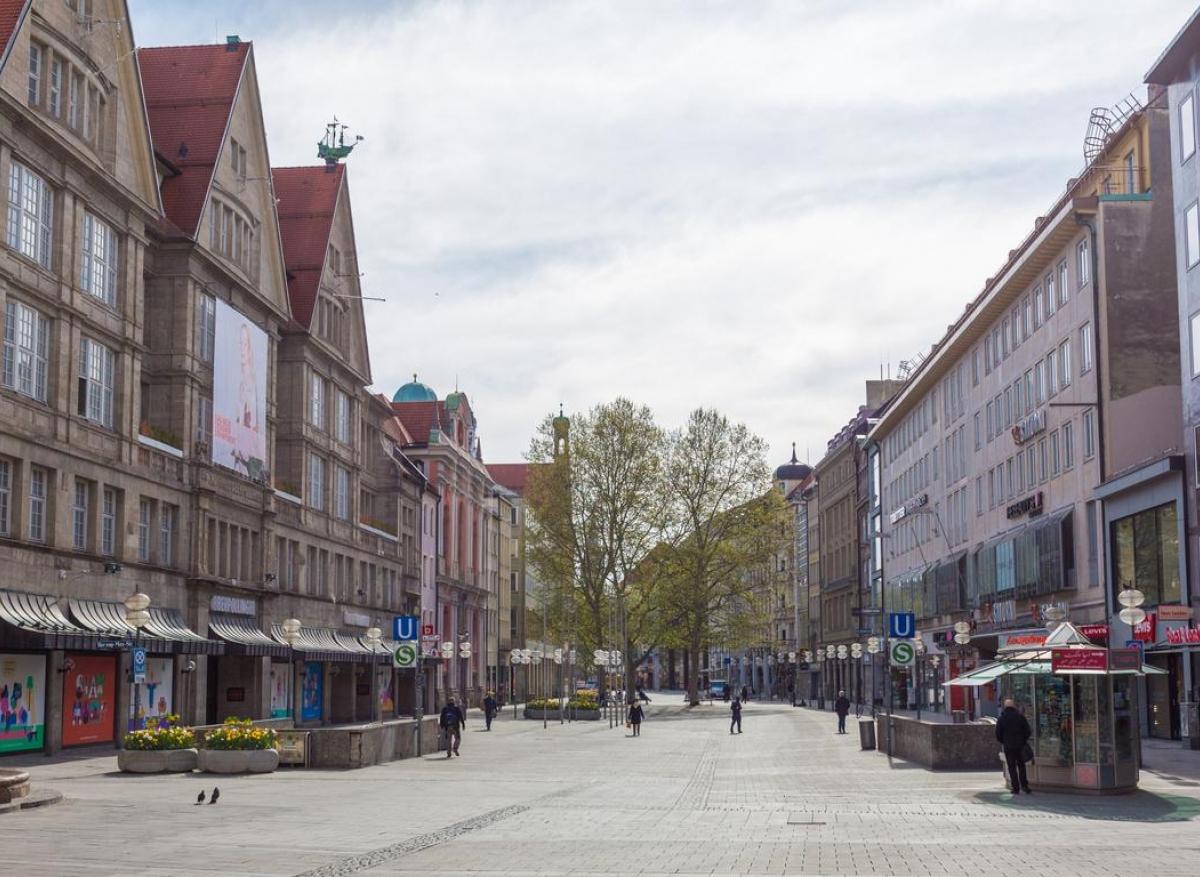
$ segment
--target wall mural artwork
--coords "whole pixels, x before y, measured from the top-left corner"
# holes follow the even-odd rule
[[[44,745],[45,695],[45,681],[46,659],[41,655],[0,654],[0,753],[43,749]]]
[[[109,656],[73,654],[67,656],[75,665],[65,676],[63,690],[62,738],[65,746],[112,741],[114,737],[116,658]]]

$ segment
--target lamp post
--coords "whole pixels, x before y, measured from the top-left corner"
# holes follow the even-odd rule
[[[877,691],[876,680],[876,667],[877,663],[876,656],[880,651],[880,645],[879,638],[875,636],[869,636],[867,640],[866,651],[870,657],[871,665],[871,711],[872,717],[876,717],[876,695]]]
[[[299,703],[295,695],[295,689],[296,669],[294,659],[294,642],[298,639],[301,628],[301,622],[295,618],[288,618],[281,623],[281,633],[289,648],[289,661],[290,683],[288,688],[294,721],[298,721],[301,716]]]
[[[556,689],[556,702],[558,703],[560,718],[560,725],[564,723],[564,719],[563,715],[564,707],[562,695],[563,693],[562,676],[563,648],[556,648],[553,653],[552,658],[556,666],[557,680],[555,685]]]
[[[861,662],[863,657],[862,644],[856,641],[850,644],[850,653],[853,681],[853,686],[856,693],[856,698],[858,705],[858,711],[856,715],[861,715],[862,699],[862,683]]]
[[[1127,584],[1125,588],[1118,594],[1118,600],[1124,608],[1118,613],[1119,618],[1132,629],[1146,619],[1146,613],[1141,607],[1145,600],[1145,596],[1143,592],[1135,588],[1131,584]]]
[[[824,663],[826,659],[826,654],[824,649],[818,648],[814,656],[818,672],[818,709],[824,710]]]
[[[932,691],[934,694],[932,706],[933,710],[937,712],[938,703],[941,691],[940,680],[940,675],[938,669],[940,662],[940,656],[936,654],[931,654],[928,659],[932,669]]]
[[[138,644],[138,637],[141,630],[151,619],[148,610],[151,600],[149,596],[141,592],[137,592],[125,598],[125,620],[134,630],[133,644],[136,651]],[[140,693],[140,683],[131,663],[132,690],[133,698],[131,708],[134,723],[136,728],[138,704]]]
[[[371,666],[372,680],[371,692],[374,702],[372,709],[373,722],[382,722],[380,699],[378,688],[379,677],[379,668],[375,666],[375,657],[382,638],[382,630],[377,627],[369,627],[366,632],[364,637],[372,655]]]
[[[955,631],[954,638],[955,643],[960,647],[960,655],[959,674],[964,670],[962,664],[965,657],[966,648],[970,641],[970,623],[965,621],[960,621],[955,623],[954,628]],[[970,704],[972,696],[972,690],[969,686],[966,692],[968,703],[968,715],[973,714],[973,708]]]
[[[922,705],[924,681],[924,672],[921,661],[925,653],[923,637],[920,631],[914,631],[914,645],[915,657],[914,661],[915,677],[915,692],[917,704],[917,721],[920,721]]]

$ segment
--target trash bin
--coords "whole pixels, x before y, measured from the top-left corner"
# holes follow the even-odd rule
[[[876,747],[876,728],[874,719],[859,719],[860,744],[862,750],[874,750]]]
[[[966,713],[964,710],[951,710],[952,724],[962,724],[967,722]]]

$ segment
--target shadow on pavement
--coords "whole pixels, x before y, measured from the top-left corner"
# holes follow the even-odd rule
[[[1200,816],[1200,800],[1194,798],[1140,791],[1128,795],[1097,797],[1045,792],[1016,796],[1007,792],[985,791],[971,796],[980,803],[1016,810],[1031,811],[1103,821],[1161,823],[1189,821]]]

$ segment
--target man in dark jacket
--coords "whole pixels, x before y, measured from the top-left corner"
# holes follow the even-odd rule
[[[846,719],[850,709],[850,702],[846,695],[844,690],[839,692],[834,704],[835,712],[838,718],[838,734],[846,734],[845,726]]]
[[[1018,794],[1022,790],[1028,794],[1031,792],[1028,783],[1024,756],[1024,750],[1032,734],[1030,726],[1023,714],[1016,707],[1012,698],[1005,700],[1003,709],[995,728],[996,739],[1002,746],[1011,783],[1012,794]]]
[[[449,698],[442,710],[439,719],[439,725],[446,735],[447,751],[447,758],[460,754],[459,750],[462,729],[465,725],[465,715],[462,709],[457,706],[454,698]]]
[[[484,714],[485,720],[485,730],[490,731],[492,722],[497,714],[498,708],[498,703],[493,692],[489,691],[483,701]]]
[[[735,726],[738,734],[742,733],[741,725],[742,705],[740,699],[735,697],[731,704],[731,722],[730,733],[733,734]]]

